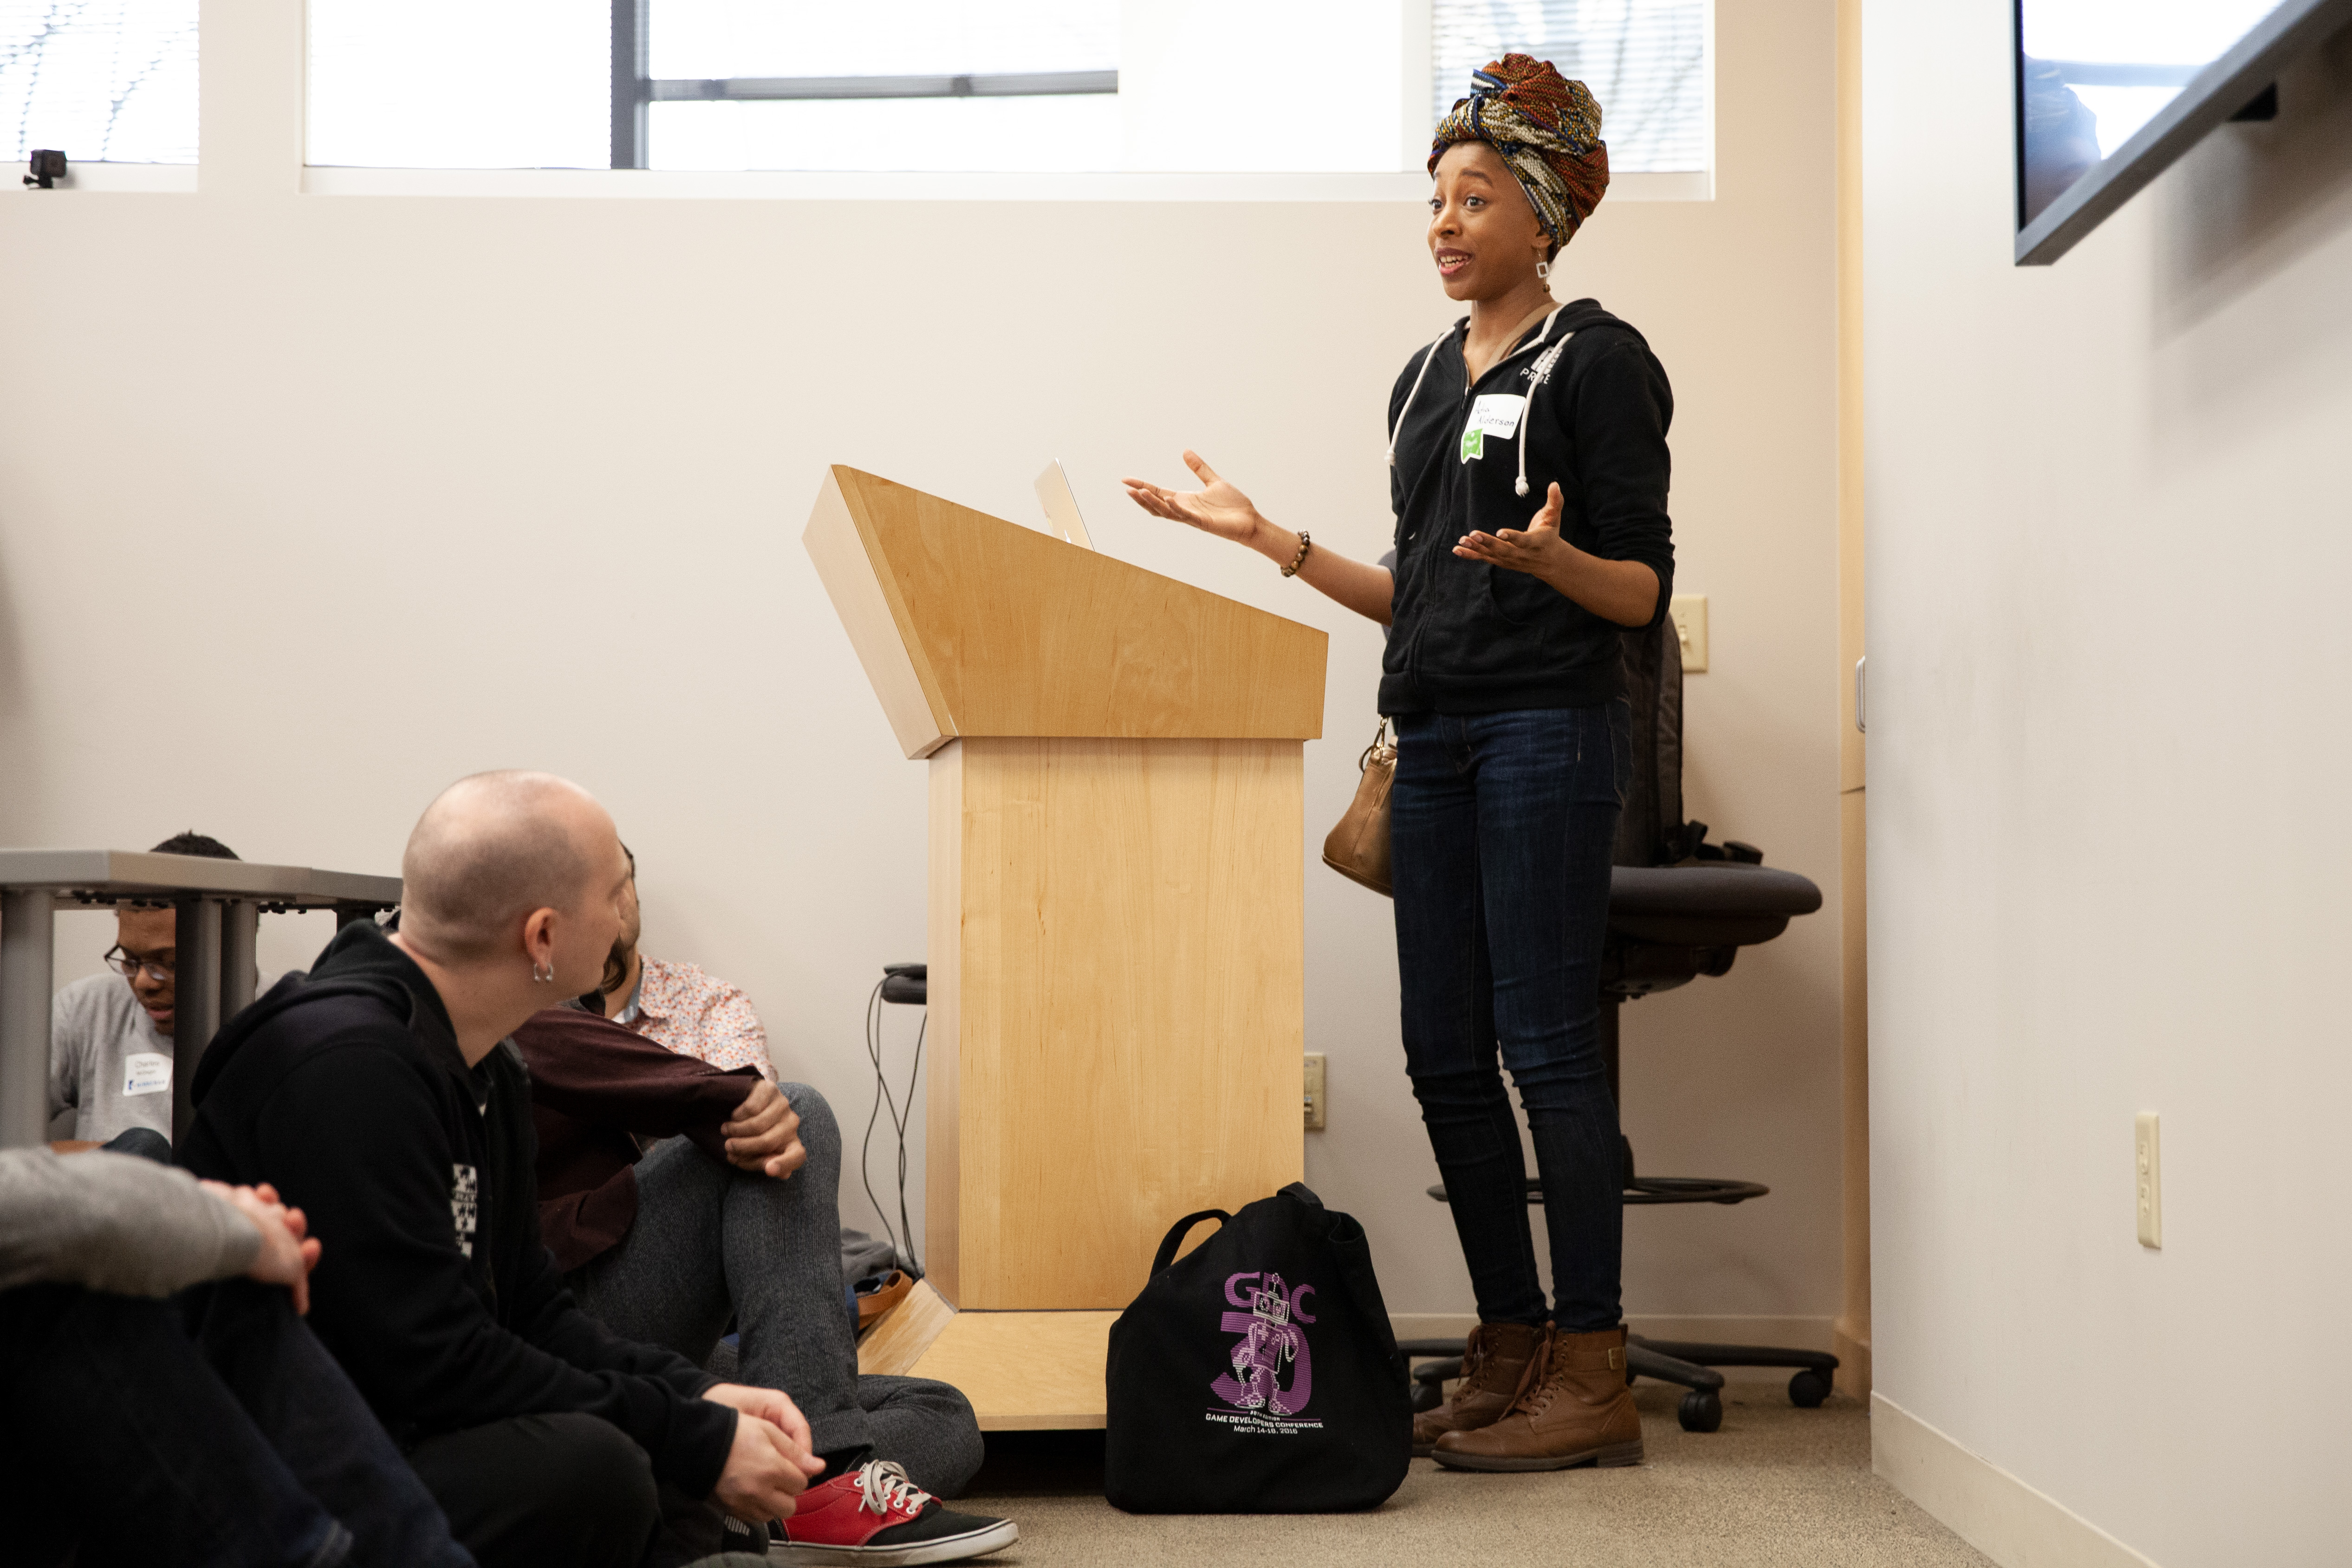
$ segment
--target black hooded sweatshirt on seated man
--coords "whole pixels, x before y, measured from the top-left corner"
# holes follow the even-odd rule
[[[236,1183],[274,1182],[287,1204],[304,1209],[323,1252],[312,1278],[310,1323],[400,1444],[530,1414],[583,1412],[607,1419],[641,1445],[658,1476],[701,1498],[716,1486],[733,1439],[737,1412],[698,1396],[719,1381],[668,1350],[618,1340],[574,1304],[541,1239],[535,1178],[535,1137],[527,1071],[510,1040],[468,1070],[442,1001],[425,973],[371,921],[342,928],[307,976],[292,973],[226,1025],[204,1054],[192,1087],[197,1114],[178,1157],[195,1176]]]
[[[1674,562],[1668,507],[1672,393],[1664,372],[1639,333],[1589,298],[1565,304],[1468,386],[1464,345],[1467,318],[1404,367],[1390,399],[1396,560],[1391,621],[1379,698],[1381,713],[1470,714],[1595,706],[1621,694],[1620,626],[1584,609],[1535,577],[1453,555],[1462,534],[1528,528],[1554,481],[1563,489],[1560,534],[1578,548],[1606,559],[1640,561],[1655,570],[1660,589],[1651,627],[1667,612]],[[1528,493],[1516,494],[1522,471]]]

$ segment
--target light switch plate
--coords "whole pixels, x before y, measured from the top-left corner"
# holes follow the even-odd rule
[[[2137,1234],[2140,1244],[2149,1249],[2161,1249],[2160,1145],[2157,1113],[2141,1113],[2136,1118],[2136,1173]]]
[[[1319,1131],[1326,1128],[1326,1055],[1317,1052],[1305,1055],[1305,1089],[1304,1104],[1306,1130]]]
[[[1705,594],[1675,594],[1670,599],[1669,614],[1675,626],[1681,644],[1683,670],[1685,674],[1705,673],[1708,667],[1707,600]]]

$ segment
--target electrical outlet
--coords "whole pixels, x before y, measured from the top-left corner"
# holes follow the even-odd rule
[[[1683,670],[1685,674],[1705,673],[1708,667],[1707,600],[1706,594],[1674,594],[1669,601],[1669,615],[1675,627],[1681,646]]]
[[[2161,1249],[2160,1166],[2158,1116],[2157,1113],[2141,1113],[2136,1119],[2136,1171],[2137,1236],[2140,1244],[2148,1249]]]
[[[1320,1131],[1326,1128],[1326,1055],[1317,1052],[1305,1055],[1304,1108],[1306,1131]]]

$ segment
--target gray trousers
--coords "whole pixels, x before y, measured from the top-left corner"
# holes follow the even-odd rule
[[[638,1215],[623,1241],[567,1277],[582,1307],[622,1337],[664,1345],[732,1381],[784,1391],[808,1417],[816,1453],[837,1456],[862,1448],[901,1465],[919,1488],[954,1498],[980,1467],[984,1451],[974,1412],[959,1390],[930,1379],[859,1375],[842,1272],[837,1194],[842,1152],[840,1131],[827,1102],[808,1085],[781,1084],[797,1115],[807,1164],[783,1181],[727,1166],[680,1136],[656,1145],[637,1163]],[[732,1372],[712,1363],[731,1316],[740,1328],[740,1362]]]

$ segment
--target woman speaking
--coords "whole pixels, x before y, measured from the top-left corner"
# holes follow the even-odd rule
[[[1177,492],[1130,478],[1128,492],[1146,510],[1251,547],[1333,600],[1390,628],[1379,705],[1398,727],[1391,853],[1403,1045],[1410,1079],[1443,1176],[1479,1311],[1457,1393],[1415,1420],[1414,1448],[1456,1469],[1514,1470],[1637,1463],[1643,1454],[1639,1419],[1623,1378],[1620,1136],[1601,1044],[1598,984],[1616,825],[1633,768],[1619,633],[1657,622],[1671,592],[1667,378],[1640,334],[1589,299],[1556,304],[1548,283],[1554,262],[1602,195],[1609,177],[1599,109],[1585,86],[1517,53],[1485,68],[1436,130],[1428,245],[1445,293],[1470,312],[1403,367],[1389,405],[1395,568],[1353,561],[1271,521],[1191,451],[1184,459],[1203,487]],[[1525,1106],[1542,1188],[1554,1289],[1548,1311],[1527,1213],[1525,1161],[1498,1056]]]

